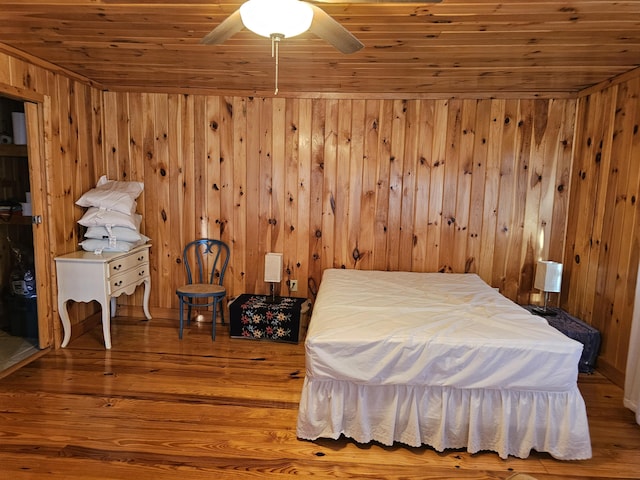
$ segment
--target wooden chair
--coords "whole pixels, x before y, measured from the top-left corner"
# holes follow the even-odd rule
[[[221,322],[224,323],[224,312],[221,300],[226,296],[226,290],[223,284],[225,272],[229,261],[229,247],[224,242],[214,239],[203,238],[188,243],[183,250],[183,261],[187,275],[187,284],[176,289],[180,305],[180,321],[179,338],[182,339],[184,320],[184,306],[188,306],[187,325],[190,325],[192,307],[203,308],[213,307],[212,340],[215,340],[216,320],[216,312],[219,303],[221,312]]]

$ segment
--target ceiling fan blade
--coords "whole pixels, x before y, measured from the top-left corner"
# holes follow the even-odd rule
[[[245,28],[240,15],[240,11],[239,9],[235,11],[221,23],[204,37],[201,41],[202,44],[221,44],[236,33]]]
[[[365,46],[344,27],[320,8],[314,5],[310,4],[313,11],[313,19],[309,31],[328,42],[343,53],[347,54],[354,53]]]

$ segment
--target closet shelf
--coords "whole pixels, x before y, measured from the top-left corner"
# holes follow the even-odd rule
[[[11,214],[4,212],[0,212],[0,225],[6,224],[7,225],[32,225],[32,216],[26,216],[22,215],[22,212],[18,211]]]
[[[0,144],[0,156],[11,157],[28,157],[27,145],[4,144]]]

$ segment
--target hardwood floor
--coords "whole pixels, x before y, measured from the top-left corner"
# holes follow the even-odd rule
[[[622,406],[622,391],[599,374],[580,376],[580,386],[588,407],[594,457],[587,461],[558,461],[545,454],[532,453],[528,459],[500,459],[495,453],[487,452],[471,455],[463,451],[437,452],[430,448],[386,447],[376,444],[360,445],[345,439],[310,442],[297,440],[295,433],[298,402],[304,375],[304,346],[228,338],[228,329],[218,325],[216,342],[210,340],[210,324],[195,324],[179,342],[176,320],[116,317],[112,326],[113,350],[105,351],[99,326],[71,342],[68,348],[49,352],[0,381],[0,478],[51,480],[133,479],[137,480],[277,478],[287,477],[325,479],[504,479],[516,471],[542,479],[640,479],[640,427],[635,423],[633,414]]]

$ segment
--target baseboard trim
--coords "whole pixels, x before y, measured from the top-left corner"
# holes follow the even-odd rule
[[[605,360],[598,358],[597,363],[596,370],[603,375],[620,388],[624,388],[625,378],[625,373],[621,371],[609,363]]]

